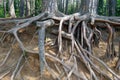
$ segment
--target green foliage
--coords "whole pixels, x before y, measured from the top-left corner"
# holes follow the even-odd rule
[[[99,0],[98,5],[98,9],[97,10],[98,14],[103,15],[104,14],[103,10],[104,8],[102,7],[106,7],[102,5],[104,5],[104,1],[103,0]]]
[[[40,0],[36,0],[35,3],[35,15],[39,14],[41,11],[42,5],[42,1]]]
[[[120,0],[117,0],[117,4],[116,11],[116,16],[120,16]]]
[[[3,14],[4,11],[2,6],[0,4],[0,18],[3,18],[4,16],[4,12]]]
[[[73,5],[69,5],[68,8],[68,14],[71,14],[75,12],[75,7]]]
[[[19,0],[14,0],[14,2],[15,6],[14,4],[16,16],[19,17]]]

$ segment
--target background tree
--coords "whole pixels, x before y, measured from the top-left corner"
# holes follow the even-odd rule
[[[26,0],[26,11],[25,15],[28,16],[30,15],[30,0]]]
[[[20,0],[20,17],[23,17],[24,15],[24,11],[25,1],[24,0]]]
[[[4,15],[6,18],[6,0],[2,1],[5,3],[3,3],[4,5]]]
[[[109,16],[115,16],[116,14],[116,5],[117,1],[115,0],[109,0]],[[111,5],[110,6],[110,4],[111,4]]]
[[[14,0],[9,0],[9,12],[11,17],[14,18],[16,17],[14,6]]]
[[[24,0],[20,0],[20,17],[23,17],[24,15],[24,8],[25,4]]]

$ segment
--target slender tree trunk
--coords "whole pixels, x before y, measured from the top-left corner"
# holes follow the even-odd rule
[[[68,12],[68,0],[66,0],[65,12],[66,15]]]
[[[30,0],[26,0],[26,16],[29,16],[30,14]]]
[[[108,0],[108,6],[109,4],[108,9],[109,16],[114,16],[115,15],[116,7],[116,0]]]
[[[109,13],[109,8],[110,10],[109,5],[110,0],[106,0],[106,16],[107,16],[111,15]]]
[[[75,0],[73,0],[73,13],[75,10]]]
[[[62,5],[62,0],[58,0],[57,4],[58,2],[58,7],[60,10],[61,11],[62,11],[62,7],[63,3]]]
[[[4,6],[4,17],[6,17],[6,0],[4,0],[3,4]]]
[[[80,2],[79,1],[81,0],[76,0],[76,11],[79,11],[79,6]]]
[[[23,17],[24,15],[24,4],[25,4],[24,0],[20,0],[20,17]]]
[[[35,4],[36,0],[31,0],[31,10],[30,8],[31,12],[31,13],[35,13],[35,7],[36,5]]]
[[[64,4],[65,6],[64,1],[66,0],[62,0],[62,10],[64,13],[64,6],[65,8]]]
[[[14,0],[9,0],[9,12],[11,17],[14,18],[16,17],[14,5]]]

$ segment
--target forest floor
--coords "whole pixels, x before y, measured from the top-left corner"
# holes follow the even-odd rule
[[[21,64],[20,65],[21,71],[20,68],[16,74],[15,80],[39,80],[41,79],[39,67],[39,59],[38,54],[24,53],[24,55],[25,59],[23,59]],[[22,53],[21,49],[19,47],[18,43],[16,43],[11,47],[13,48],[12,52],[9,56],[9,57],[4,65],[0,67],[0,76],[6,74],[4,73],[9,73],[6,76],[1,79],[2,80],[10,80],[12,73],[15,69],[15,67],[17,63],[19,58]],[[38,42],[38,34],[34,35],[34,39],[33,36],[34,32],[35,34],[36,28],[34,28],[34,25],[32,25],[20,31],[19,32],[19,36],[21,40],[27,48],[34,51],[38,51],[38,46],[37,48]],[[115,68],[116,62],[118,58],[117,57],[112,59],[113,60],[108,60],[104,58],[105,53],[106,49],[106,43],[103,41],[101,41],[99,45],[99,48],[94,48],[94,55],[98,57],[104,61],[108,66],[118,74],[120,75],[120,72],[115,70]],[[65,80],[65,77],[61,75],[64,75],[62,68],[62,66],[60,64],[46,56],[47,62],[49,66],[53,71],[55,75],[62,78],[62,80]],[[57,46],[54,46],[53,44],[55,41],[55,35],[49,34],[46,37],[46,52],[52,54],[52,55],[56,55],[58,53]],[[3,43],[0,43],[4,45],[0,46],[0,64],[1,64],[9,50],[10,49],[9,44],[11,44],[11,39],[9,36],[8,39],[7,37]],[[43,80],[54,80],[49,72],[48,73],[47,69],[42,77]],[[118,53],[118,44],[120,35],[120,31],[118,31],[116,32],[115,45],[115,49]],[[103,66],[96,62],[95,63],[100,66],[101,70],[106,71],[107,74],[107,72],[108,71],[104,70]],[[103,33],[104,33],[103,37],[104,39],[106,38],[107,34],[104,30]],[[55,65],[59,66],[60,71],[56,70],[56,69]],[[87,76],[87,71],[84,69],[86,69],[83,65],[82,70],[84,70],[86,73]],[[68,56],[66,55],[65,55],[61,57],[64,57],[67,61]],[[73,75],[71,79],[72,80],[77,80]],[[79,61],[78,65],[81,65],[83,63]],[[1,33],[0,36],[2,35]],[[26,62],[25,60],[26,58]],[[111,74],[110,76],[112,76]]]

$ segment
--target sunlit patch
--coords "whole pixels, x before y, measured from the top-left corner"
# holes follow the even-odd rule
[[[38,47],[36,47],[32,50],[37,51],[38,51]]]

